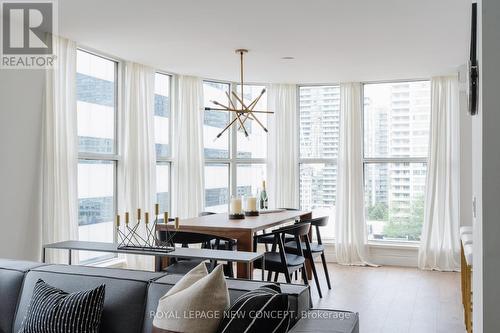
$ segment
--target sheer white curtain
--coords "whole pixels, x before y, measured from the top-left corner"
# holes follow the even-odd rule
[[[121,114],[120,141],[122,160],[119,164],[119,201],[119,207],[118,211],[122,214],[127,211],[131,213],[131,220],[135,222],[137,215],[137,208],[141,208],[143,212],[147,211],[153,212],[156,194],[156,158],[154,132],[154,80],[155,70],[135,63],[127,62],[124,66],[123,73],[122,110]],[[127,266],[134,268],[152,270],[154,266],[153,259],[147,256],[127,256]],[[143,223],[140,230],[145,236],[145,228]]]
[[[369,265],[368,258],[367,238],[364,209],[363,161],[362,151],[363,137],[362,124],[361,83],[341,83],[340,88],[340,134],[337,173],[337,188],[335,222],[336,254],[338,263],[346,265]]]
[[[297,110],[297,86],[289,84],[273,84],[269,86],[268,99],[268,110],[273,111],[274,115],[269,118],[268,156],[267,163],[267,168],[270,202],[270,207],[298,208],[298,193],[299,189],[298,178],[298,167],[297,163],[298,159]]]
[[[54,48],[57,59],[56,67],[46,72],[46,84],[45,105],[43,125],[43,165],[42,186],[43,190],[42,205],[42,240],[44,244],[67,240],[78,240],[78,205],[77,182],[77,134],[76,111],[76,43],[65,39],[54,37]],[[54,263],[67,263],[67,254],[63,251],[47,251],[47,261]],[[73,262],[77,262],[77,255],[73,255]]]
[[[172,213],[180,218],[196,217],[202,210],[204,199],[203,177],[204,171],[203,140],[203,84],[200,78],[185,76],[180,76],[178,81],[177,98],[177,111],[174,117],[174,146],[173,155],[174,159],[172,185]]]
[[[430,146],[426,188],[424,222],[418,260],[419,268],[446,271],[456,271],[460,270],[459,251],[459,195],[460,191],[459,136],[458,78],[454,77],[437,77],[431,79],[431,123]]]

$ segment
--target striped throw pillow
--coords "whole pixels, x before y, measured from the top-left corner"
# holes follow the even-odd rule
[[[101,319],[105,294],[105,284],[91,290],[69,293],[51,286],[39,278],[35,285],[31,301],[26,316],[23,321],[22,327],[19,333],[52,333],[56,332],[75,333],[79,332],[94,333],[98,333]]]
[[[279,286],[270,284],[246,293],[238,298],[225,315],[218,329],[217,333],[239,333],[243,332],[250,333],[259,333],[266,332],[283,333],[287,332],[290,323],[290,319],[288,295],[282,293]]]

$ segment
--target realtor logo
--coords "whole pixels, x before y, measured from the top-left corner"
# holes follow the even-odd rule
[[[55,5],[54,1],[33,1],[28,2],[18,1],[4,1],[1,1],[2,32],[1,34],[2,40],[2,52],[1,67],[6,68],[48,68],[52,67],[54,59],[53,52],[53,38],[55,31]]]

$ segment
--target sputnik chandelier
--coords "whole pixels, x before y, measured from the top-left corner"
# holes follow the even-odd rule
[[[267,89],[263,89],[259,95],[247,106],[244,102],[244,83],[243,56],[249,51],[245,49],[237,49],[235,52],[240,55],[240,84],[241,96],[239,96],[233,90],[232,95],[238,103],[239,101],[239,106],[236,106],[228,92],[225,93],[228,99],[228,104],[227,106],[217,101],[210,101],[218,108],[205,107],[205,111],[211,111],[234,112],[237,116],[216,136],[216,140],[237,121],[239,124],[238,130],[242,130],[247,138],[249,134],[245,126],[245,122],[249,119],[257,122],[267,134],[268,130],[258,118],[256,114],[260,113],[271,114],[274,112],[254,110],[255,108],[261,98],[265,93]]]

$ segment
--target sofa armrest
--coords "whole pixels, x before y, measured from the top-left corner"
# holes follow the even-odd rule
[[[301,314],[302,318],[297,323],[289,332],[292,333],[327,333],[325,332],[334,333],[359,333],[359,317],[358,313],[346,311],[316,309],[311,310]]]

